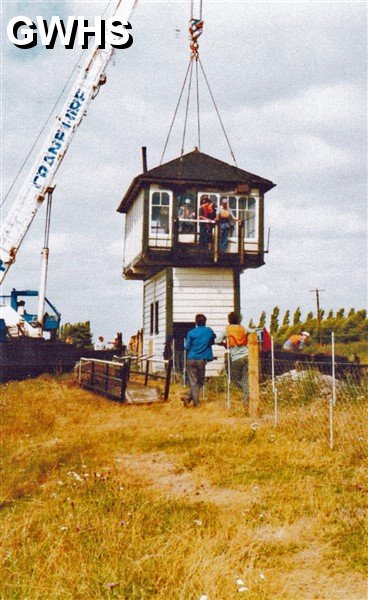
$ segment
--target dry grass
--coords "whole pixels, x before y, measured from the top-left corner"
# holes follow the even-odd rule
[[[235,403],[229,413],[213,391],[198,410],[183,409],[179,401],[180,389],[177,385],[168,404],[134,407],[124,407],[79,389],[70,378],[41,377],[36,380],[2,386],[3,464],[2,495],[2,599],[93,600],[101,598],[195,600],[206,594],[209,600],[225,600],[244,596],[250,600],[297,599],[354,600],[367,598],[364,576],[365,537],[363,519],[368,482],[364,480],[363,445],[341,435],[339,445],[331,453],[324,437],[316,435],[315,415],[319,404],[293,410],[276,431],[266,413],[255,430],[240,403]]]

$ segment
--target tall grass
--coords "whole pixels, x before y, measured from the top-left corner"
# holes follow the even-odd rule
[[[368,484],[364,479],[362,446],[343,443],[333,452],[304,425],[303,433],[295,428],[295,411],[289,425],[286,420],[282,432],[274,429],[266,411],[256,427],[247,417],[240,400],[228,411],[213,389],[197,411],[183,408],[179,400],[182,389],[175,385],[169,404],[125,407],[80,390],[70,377],[53,378],[44,376],[36,380],[8,384],[2,388],[3,464],[2,491],[2,598],[7,599],[164,599],[196,600],[205,594],[209,600],[224,600],[243,596],[252,600],[317,598],[349,600],[365,598],[364,565],[365,544],[364,511]]]

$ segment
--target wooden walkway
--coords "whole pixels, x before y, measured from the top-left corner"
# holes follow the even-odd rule
[[[140,405],[164,402],[168,400],[171,379],[172,361],[165,361],[151,357],[134,358],[134,364],[145,362],[145,368],[139,371],[131,369],[132,356],[125,356],[119,362],[85,358],[81,357],[79,369],[79,385],[96,393],[125,404],[134,405]],[[150,366],[152,362],[157,363],[162,363],[165,367],[162,374],[150,373]]]
[[[137,405],[148,404],[163,402],[164,400],[162,392],[157,388],[147,387],[142,384],[135,383],[129,385],[126,390],[125,395],[125,404],[133,404]]]

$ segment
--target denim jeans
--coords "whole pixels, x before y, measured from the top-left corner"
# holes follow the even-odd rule
[[[200,391],[204,384],[206,360],[187,359],[187,372],[189,383],[190,390],[189,390],[187,395],[188,401],[192,401],[194,406],[199,406],[199,397]]]
[[[248,401],[249,392],[248,371],[248,357],[244,357],[230,363],[230,368],[231,382],[242,390],[244,395],[243,397],[243,401],[246,402]]]
[[[227,248],[229,235],[230,231],[230,227],[229,223],[225,222],[227,223],[220,223],[219,234],[219,249],[222,250],[226,250]]]

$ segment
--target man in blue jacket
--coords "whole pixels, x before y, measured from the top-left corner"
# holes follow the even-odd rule
[[[206,362],[213,360],[212,346],[216,336],[213,330],[206,326],[206,316],[202,314],[197,314],[195,318],[196,327],[188,332],[185,344],[185,349],[187,352],[187,372],[190,388],[187,395],[183,399],[185,407],[192,402],[194,407],[199,406],[199,394],[204,383]]]

